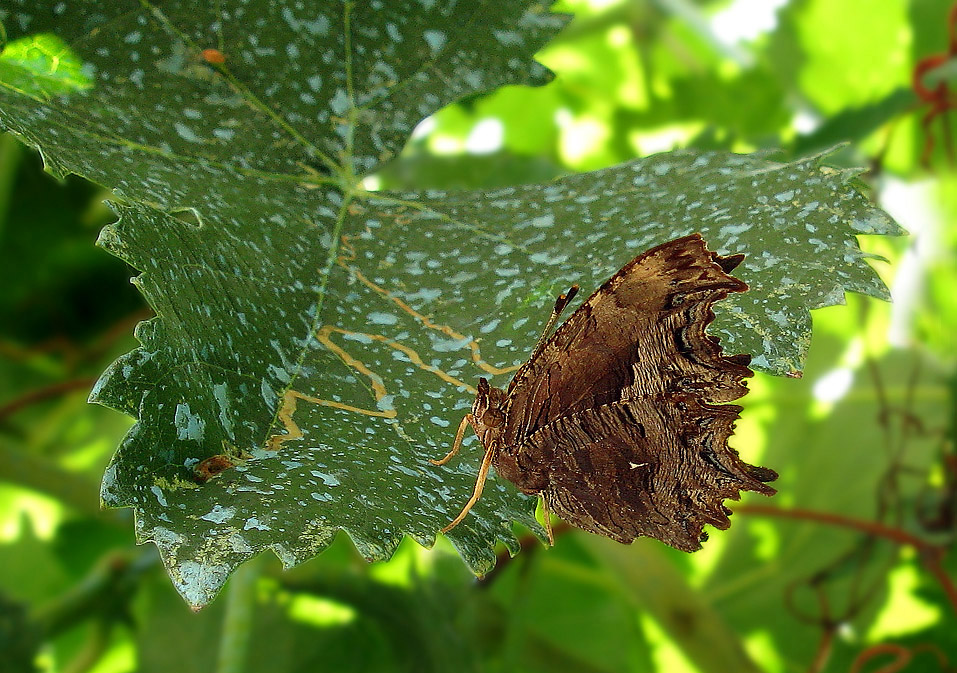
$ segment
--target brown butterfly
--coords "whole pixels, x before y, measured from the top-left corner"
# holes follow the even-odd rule
[[[629,544],[638,536],[651,536],[685,552],[699,549],[705,523],[724,530],[730,526],[724,498],[739,499],[742,489],[772,495],[775,491],[764,483],[778,478],[773,470],[746,464],[727,443],[742,407],[727,403],[748,393],[743,379],[752,375],[749,355],[723,356],[717,339],[706,334],[706,326],[713,320],[712,305],[732,292],[747,291],[747,284],[727,274],[743,260],[743,255],[720,256],[708,250],[700,234],[688,235],[643,252],[610,278],[548,338],[550,329],[577,292],[577,285],[558,297],[550,320],[530,358],[516,373],[507,390],[491,387],[486,379],[480,379],[473,407],[460,424],[451,452],[434,464],[446,464],[460,447],[468,423],[486,448],[472,497],[443,533],[461,522],[481,495],[490,466],[525,493],[541,496],[550,539],[549,509],[574,526]]]

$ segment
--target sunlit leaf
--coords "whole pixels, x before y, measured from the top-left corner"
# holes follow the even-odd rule
[[[792,4],[793,10],[782,12],[782,19],[793,22],[807,59],[799,74],[803,94],[821,111],[831,113],[847,107],[855,107],[884,98],[897,88],[908,84],[910,79],[907,64],[909,46],[908,32],[901,30],[910,3],[900,0],[885,0],[879,6],[829,2],[825,0],[811,0]],[[827,36],[822,40],[822,30]]]
[[[862,140],[879,128],[912,109],[916,101],[914,94],[908,89],[900,88],[879,101],[843,110],[829,118],[811,133],[798,136],[794,143],[794,150],[799,153],[819,150],[832,146],[836,143],[852,140]]]
[[[43,99],[76,91],[82,91],[92,86],[92,77],[83,70],[82,62],[62,40],[55,35],[41,34],[16,40],[6,44],[0,54],[0,85],[22,94]]]

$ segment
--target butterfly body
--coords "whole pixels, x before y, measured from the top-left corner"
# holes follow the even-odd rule
[[[722,257],[708,250],[698,233],[663,244],[638,256],[602,285],[533,354],[503,391],[482,379],[468,420],[486,449],[483,470],[490,466],[525,493],[541,495],[547,507],[574,526],[626,543],[647,535],[689,552],[699,548],[705,523],[723,529],[731,525],[723,499],[739,499],[742,489],[772,495],[775,491],[764,483],[777,477],[773,471],[748,465],[726,444],[741,408],[730,403],[748,392],[742,380],[752,375],[749,355],[723,356],[718,341],[704,332],[713,318],[712,305],[732,292],[746,291],[748,285],[728,274],[743,259],[741,255]],[[478,496],[473,499],[453,525],[459,522]]]

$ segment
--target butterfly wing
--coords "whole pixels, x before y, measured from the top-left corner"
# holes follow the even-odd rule
[[[682,407],[657,399],[658,405],[634,398],[560,418],[531,436],[518,458],[549,456],[548,482],[542,492],[551,510],[568,523],[626,544],[641,536],[651,536],[685,552],[699,549],[703,526],[709,524],[723,530],[731,526],[723,499],[738,499],[740,490],[751,490],[770,495],[775,491],[763,483],[777,477],[773,471],[748,465],[726,443],[741,407],[734,405],[710,405],[690,400]]]
[[[634,397],[693,391],[711,403],[735,400],[747,392],[740,380],[751,373],[743,359],[722,357],[717,342],[703,332],[712,318],[711,305],[731,292],[745,291],[748,285],[726,273],[740,261],[741,257],[720,257],[709,251],[698,233],[656,247],[635,258],[598,289],[550,338],[538,355],[525,364],[516,374],[509,387],[503,445],[514,446],[556,419],[621,400],[625,390]]]
[[[504,441],[493,462],[498,472],[528,493],[542,493],[555,513],[576,526],[626,543],[648,535],[682,550],[698,550],[704,524],[723,529],[730,525],[723,499],[739,499],[741,489],[774,494],[764,482],[777,478],[773,471],[746,464],[727,443],[741,408],[727,403],[747,394],[743,379],[751,375],[748,356],[723,356],[717,340],[705,334],[715,302],[748,286],[728,274],[741,257],[723,258],[709,251],[698,234],[667,243],[638,256],[591,296],[517,374],[509,388]]]

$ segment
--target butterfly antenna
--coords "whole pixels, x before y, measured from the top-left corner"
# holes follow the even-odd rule
[[[553,310],[537,343],[529,359],[530,360],[534,359],[544,347],[555,324],[564,310],[571,302],[577,294],[579,286],[575,284],[570,287],[568,291],[559,295],[556,299]]]

